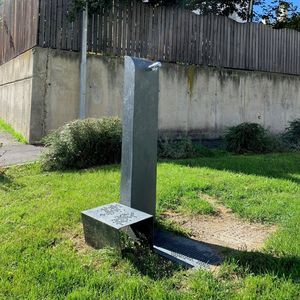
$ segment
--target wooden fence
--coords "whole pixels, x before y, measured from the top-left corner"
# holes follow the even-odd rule
[[[78,14],[73,22],[71,22],[70,14],[71,2],[75,0],[40,0],[39,14],[40,16],[39,20],[39,24],[38,45],[43,47],[47,47],[65,50],[80,51],[81,47],[81,37],[82,21],[81,14]],[[93,33],[90,31],[89,35]]]
[[[132,1],[129,6],[124,6],[120,0],[115,0],[115,5],[110,9],[104,9],[99,14],[95,14],[89,17],[88,38],[88,48],[90,52],[112,55],[128,55],[170,62],[203,65],[239,69],[263,71],[300,75],[300,33],[293,30],[275,30],[265,25],[252,23],[241,24],[222,16],[200,16],[190,11],[175,7],[155,7],[139,2]],[[31,42],[37,33],[37,45],[45,47],[76,51],[80,51],[81,37],[81,16],[77,15],[74,22],[69,22],[70,0],[39,0],[39,20],[38,33],[32,32]],[[15,2],[23,1],[34,2],[38,0],[4,0]],[[15,19],[11,19],[9,24],[13,25]]]
[[[5,0],[1,6],[0,4],[0,65],[29,49],[35,46],[37,43],[38,21],[39,17],[39,0]]]

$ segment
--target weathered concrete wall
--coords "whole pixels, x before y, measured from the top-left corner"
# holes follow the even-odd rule
[[[258,122],[275,133],[282,132],[289,121],[300,117],[300,76],[294,76],[257,72],[199,67],[170,64],[164,64],[160,72],[159,128],[161,132],[173,134],[181,133],[188,133],[196,137],[217,138],[223,133],[226,127],[244,122]],[[6,115],[6,119],[18,129],[23,127],[19,123],[17,112],[11,113],[13,107],[26,107],[25,111],[30,110],[31,114],[30,123],[32,140],[38,140],[40,136],[64,124],[77,118],[79,113],[79,73],[80,67],[79,54],[63,51],[35,48],[33,52],[33,81],[29,83],[32,90],[31,107],[27,105],[30,91],[22,92],[21,90],[14,96],[0,96],[1,110],[1,115]],[[124,74],[123,59],[97,56],[93,55],[88,58],[87,117],[121,116],[122,110],[123,78]],[[10,106],[4,103],[6,98],[12,99]],[[3,95],[3,86],[0,86],[0,95]],[[22,112],[22,116],[29,113]]]
[[[33,58],[32,51],[29,51],[0,66],[0,118],[2,119],[14,127],[17,131],[21,133],[29,140],[30,132],[31,101],[33,69]]]

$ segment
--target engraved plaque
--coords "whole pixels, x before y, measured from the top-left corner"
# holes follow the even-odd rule
[[[152,216],[143,212],[137,210],[118,203],[111,204],[95,208],[90,210],[84,211],[81,213],[83,214],[112,227],[116,229],[120,229],[133,224],[152,218]]]

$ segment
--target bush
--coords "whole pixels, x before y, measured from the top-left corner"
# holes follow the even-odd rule
[[[300,150],[300,119],[297,119],[289,123],[289,125],[285,130],[285,131],[283,135],[283,141],[287,144],[289,148],[294,149]]]
[[[158,144],[158,156],[161,158],[177,159],[181,159],[191,157],[195,156],[194,155],[194,148],[191,140],[186,137],[183,137],[185,138],[173,140],[166,138],[159,139]]]
[[[42,165],[44,170],[59,170],[76,168],[77,169],[85,168],[105,164],[119,163],[121,159],[121,144],[122,134],[121,121],[117,118],[105,118],[101,119],[94,119],[78,120],[66,125],[50,134],[44,139],[44,143],[48,148],[42,157]]]
[[[274,140],[262,126],[258,124],[254,123],[242,123],[241,125],[235,126],[229,128],[225,136],[225,142],[226,150],[237,154],[252,153],[264,153],[269,152],[272,148],[272,144],[274,147]]]
[[[198,157],[203,156],[207,157],[208,156],[213,156],[214,154],[212,151],[202,146],[194,145],[192,141],[187,137],[183,137],[178,139],[171,139],[165,138],[159,139],[158,144],[158,157],[164,159],[182,159]]]

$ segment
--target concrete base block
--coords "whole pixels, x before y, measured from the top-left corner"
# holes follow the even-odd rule
[[[152,249],[153,241],[153,216],[117,203],[106,205],[82,212],[82,219],[85,239],[86,243],[96,249],[100,249],[106,247],[112,247],[120,251],[126,246],[127,237],[148,245]]]

